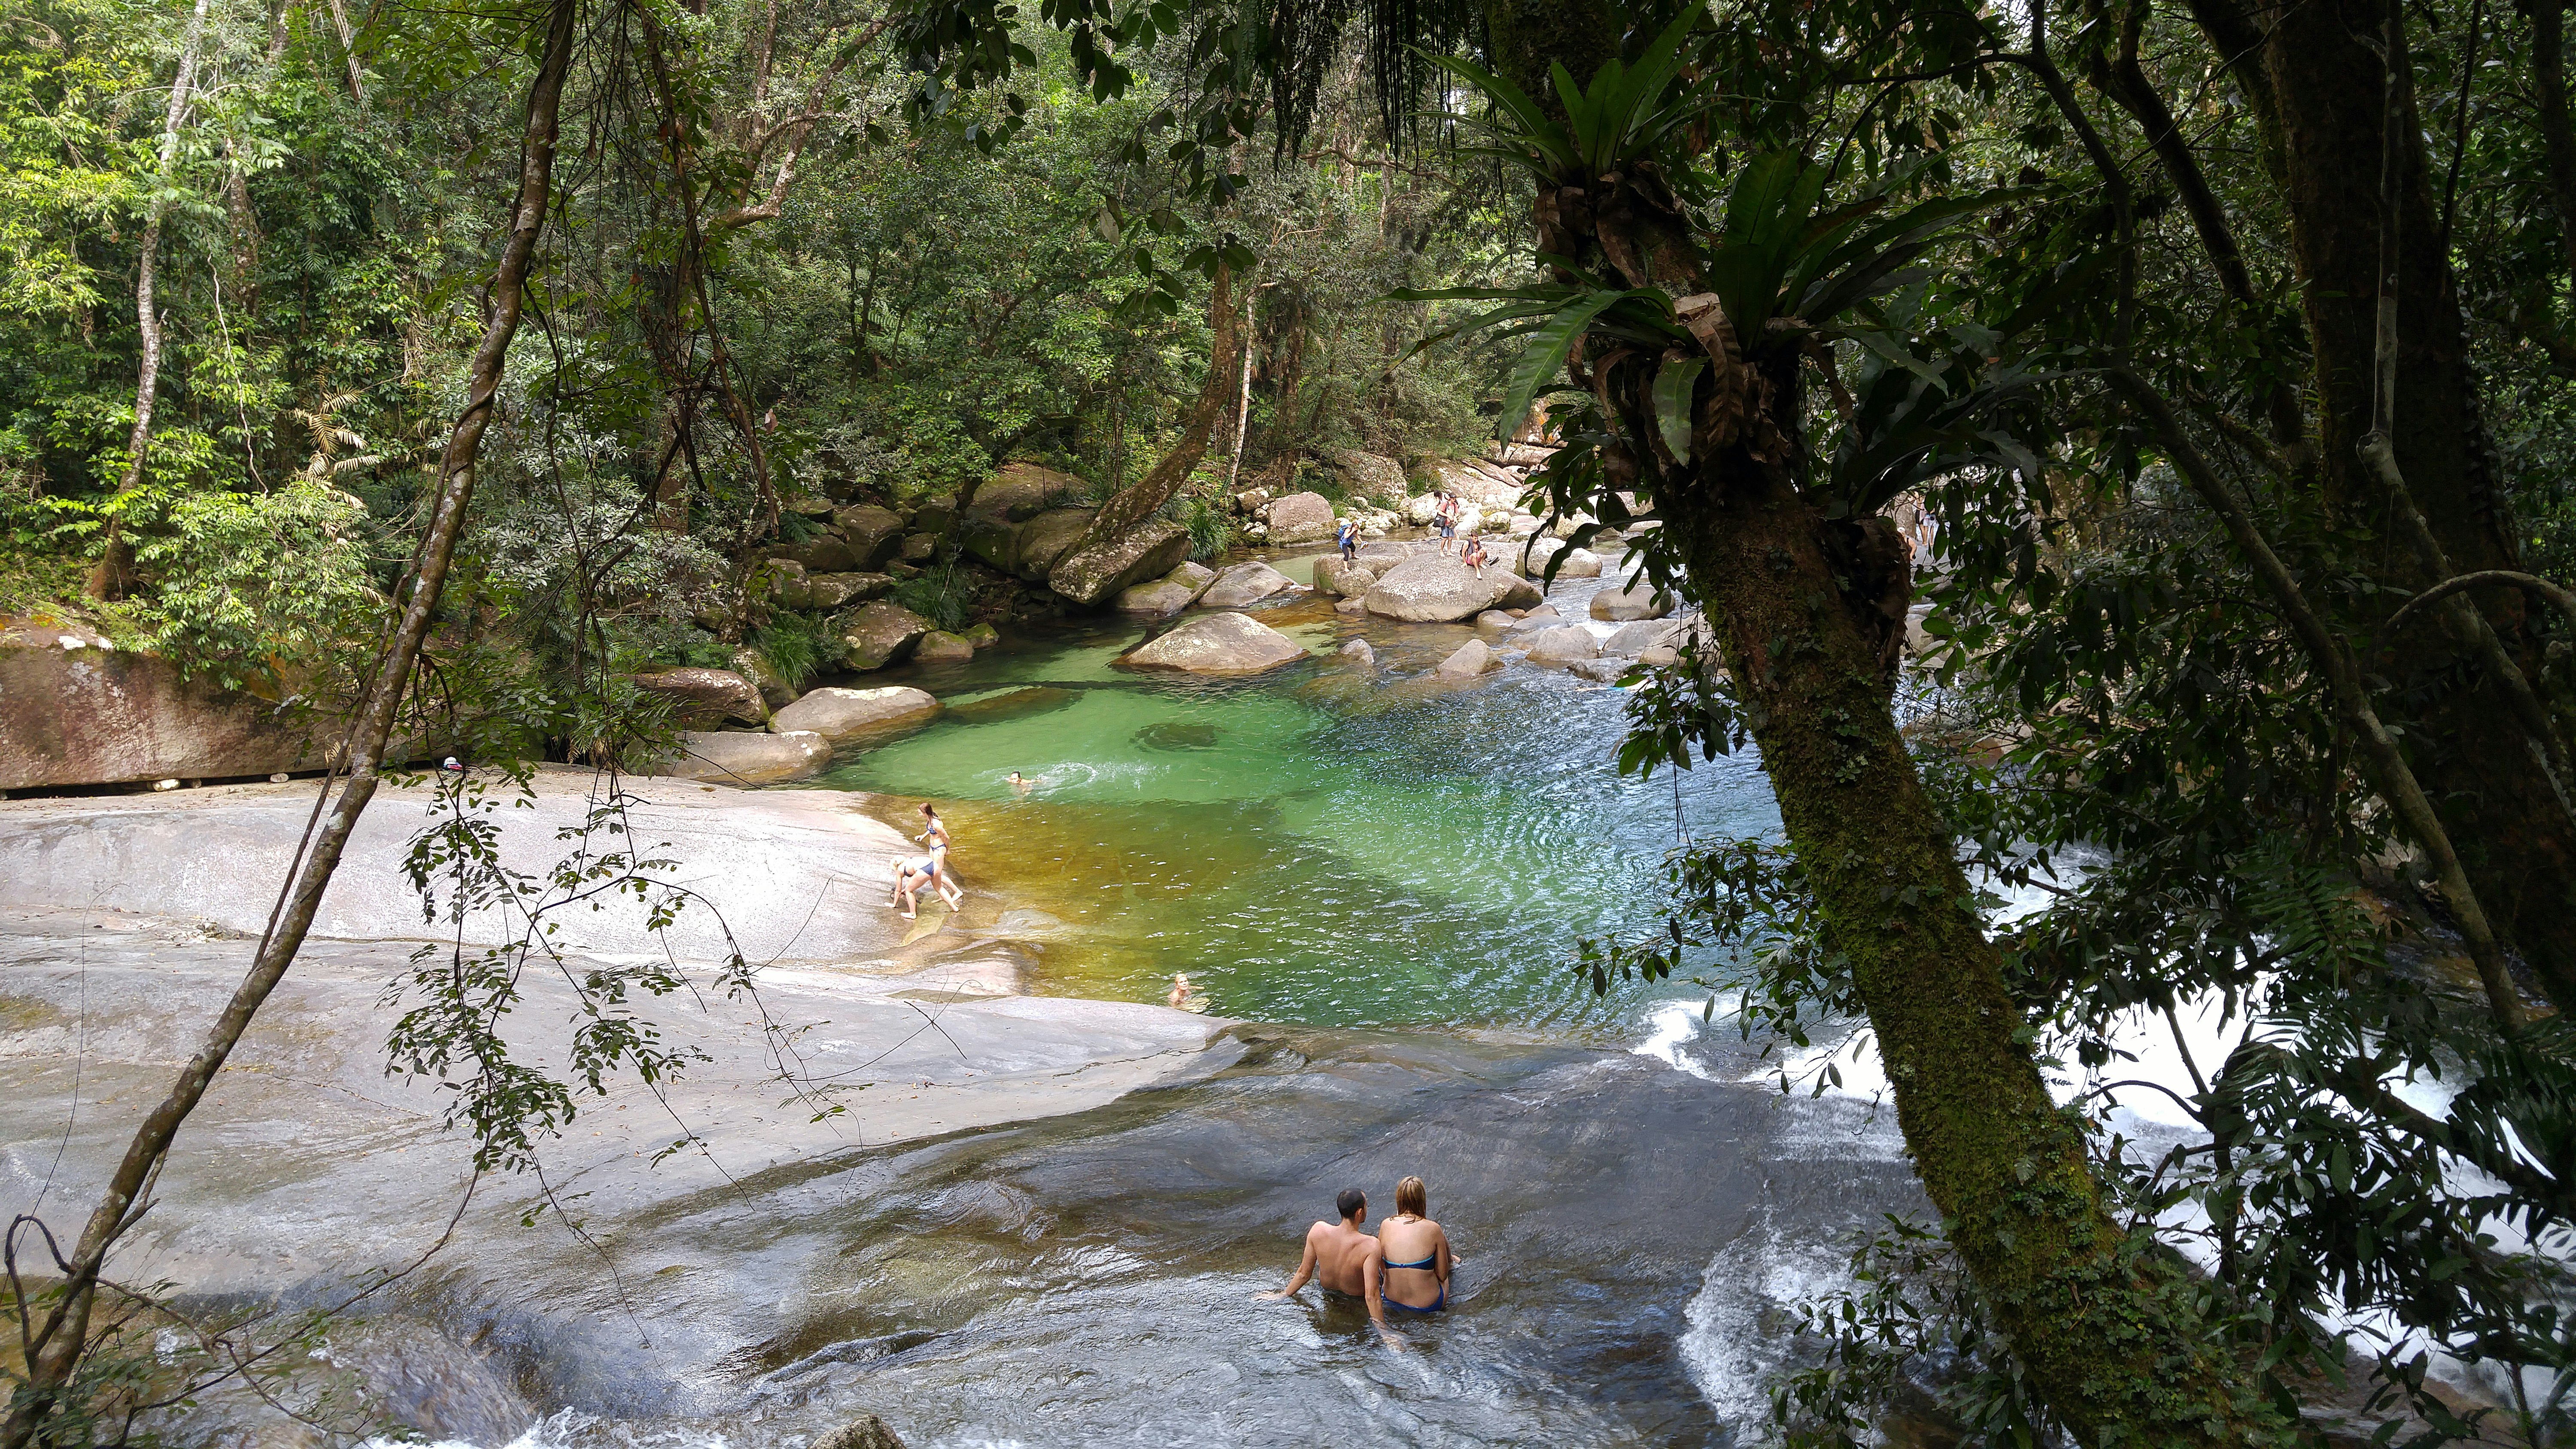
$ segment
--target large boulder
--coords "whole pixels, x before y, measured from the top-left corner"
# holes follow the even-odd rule
[[[1332,504],[1321,495],[1310,492],[1299,492],[1278,499],[1269,505],[1267,517],[1273,543],[1289,543],[1319,540],[1334,536],[1336,522]]]
[[[819,733],[803,731],[779,734],[740,732],[684,732],[680,737],[681,755],[654,773],[706,782],[739,785],[759,785],[802,779],[819,772],[831,759],[832,745]]]
[[[999,515],[978,510],[970,513],[964,525],[966,548],[993,567],[1034,583],[1046,582],[1052,569],[1086,531],[1096,511],[1088,508],[1049,509],[1021,522],[1009,522]]]
[[[735,673],[739,674],[759,692],[764,702],[773,709],[790,704],[797,698],[797,693],[775,669],[765,655],[756,648],[745,646],[736,650],[731,661]]]
[[[1406,522],[1415,526],[1430,526],[1439,508],[1439,500],[1430,494],[1426,493],[1406,500],[1399,511]]]
[[[1234,609],[1296,588],[1294,581],[1265,563],[1254,561],[1236,565],[1219,573],[1198,601],[1201,606],[1219,609]]]
[[[1354,638],[1344,643],[1336,653],[1360,667],[1374,667],[1376,660],[1374,648],[1366,638]]]
[[[1518,641],[1534,663],[1560,665],[1596,657],[1601,653],[1599,642],[1590,630],[1578,625],[1566,625],[1539,630]]]
[[[1187,559],[1191,537],[1181,524],[1167,520],[1150,520],[1118,539],[1088,548],[1067,547],[1052,563],[1046,579],[1049,589],[1083,607],[1094,607],[1143,581],[1161,578]]]
[[[832,519],[857,561],[855,569],[861,571],[877,570],[894,557],[900,549],[904,528],[903,519],[894,512],[874,505],[858,504],[836,510]]]
[[[1088,490],[1079,478],[1023,460],[1005,464],[995,476],[976,489],[968,505],[968,513],[994,515],[1008,522],[1020,522],[1084,496]]]
[[[1499,610],[1487,610],[1476,615],[1473,622],[1480,635],[1498,637],[1509,632],[1520,621],[1509,613]]]
[[[1494,607],[1505,609],[1528,609],[1541,604],[1545,595],[1536,583],[1514,574],[1503,571]],[[1489,575],[1500,571],[1488,568]]]
[[[1177,613],[1191,606],[1209,586],[1216,576],[1213,571],[1194,563],[1184,562],[1160,579],[1128,588],[1118,595],[1114,606],[1122,612],[1153,615]]]
[[[1666,619],[1652,619],[1628,623],[1611,633],[1602,643],[1602,653],[1609,655],[1633,658],[1640,657],[1649,649],[1676,644],[1686,631],[1682,622]]]
[[[218,688],[202,676],[186,680],[172,663],[155,656],[117,648],[93,629],[37,618],[0,626],[0,789],[45,788],[168,778],[225,778],[320,768],[329,762],[341,732],[328,721],[280,710],[277,702]]]
[[[907,658],[931,626],[930,621],[886,599],[865,604],[844,621],[841,630],[848,668],[859,672],[880,668]]]
[[[975,645],[962,634],[941,630],[933,630],[924,634],[915,649],[914,660],[921,663],[955,663],[970,660],[975,652]]]
[[[1413,622],[1451,622],[1468,619],[1488,609],[1517,606],[1504,601],[1516,585],[1528,590],[1536,603],[1536,590],[1503,568],[1490,566],[1481,574],[1452,556],[1429,553],[1410,557],[1379,576],[1365,599],[1371,613]]]
[[[1517,500],[1524,488],[1517,479],[1472,462],[1448,459],[1432,459],[1419,466],[1413,475],[1416,485],[1430,491],[1447,490],[1472,504],[1509,504]]]
[[[1563,549],[1563,556],[1556,566],[1556,577],[1561,579],[1596,578],[1601,576],[1605,563],[1599,555],[1586,548]]]
[[[757,686],[734,671],[695,667],[686,667],[630,676],[631,683],[647,693],[671,701],[676,721],[689,728],[713,728],[729,720],[758,725],[768,712]]]
[[[779,555],[803,565],[809,572],[822,573],[860,571],[861,564],[847,541],[835,532],[821,532],[801,542],[780,547]]]
[[[1355,562],[1345,562],[1337,554],[1315,560],[1314,569],[1315,586],[1318,592],[1345,597],[1364,597],[1374,585],[1376,576],[1369,566]]]
[[[1307,657],[1304,649],[1289,637],[1239,613],[1224,612],[1195,617],[1122,656],[1131,665],[1219,675],[1256,673]]]
[[[894,587],[896,580],[887,573],[829,573],[807,575],[804,581],[806,600],[804,607],[820,610],[835,610],[855,602],[864,602],[882,597]]]
[[[1502,666],[1499,660],[1482,638],[1467,642],[1440,663],[1434,670],[1435,676],[1446,679],[1472,678]]]
[[[1673,612],[1678,603],[1672,595],[1659,592],[1648,582],[1641,581],[1632,587],[1619,590],[1605,589],[1593,597],[1589,611],[1592,618],[1603,621],[1618,622],[1663,618]]]
[[[792,609],[810,608],[810,580],[805,566],[793,559],[782,557],[771,557],[766,560],[765,569],[771,599],[779,606]]]
[[[1355,551],[1356,560],[1377,572],[1427,550],[1425,545],[1414,542],[1394,540],[1378,540],[1361,544]]]
[[[1353,497],[1391,501],[1403,499],[1408,491],[1403,470],[1395,460],[1381,455],[1358,450],[1335,450],[1327,455],[1345,490]]]
[[[829,687],[812,690],[773,715],[771,729],[782,734],[808,731],[836,744],[853,737],[897,726],[923,722],[940,711],[940,701],[924,691],[904,685],[863,689]]]

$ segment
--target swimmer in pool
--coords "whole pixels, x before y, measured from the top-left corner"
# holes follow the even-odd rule
[[[1284,1289],[1256,1295],[1265,1300],[1291,1299],[1311,1277],[1319,1278],[1325,1291],[1362,1298],[1382,1338],[1390,1347],[1401,1348],[1403,1341],[1392,1332],[1385,1317],[1382,1289],[1384,1255],[1379,1239],[1360,1230],[1368,1211],[1366,1194],[1358,1188],[1346,1188],[1337,1195],[1336,1208],[1342,1218],[1338,1224],[1317,1221],[1306,1233],[1299,1267]]]
[[[1015,769],[1009,776],[1008,782],[1019,794],[1026,795],[1039,780],[1025,776]]]
[[[1167,997],[1167,1004],[1174,1009],[1187,1009],[1187,1005],[1197,990],[1191,983],[1185,973],[1175,973],[1174,983]]]
[[[1452,1272],[1456,1261],[1441,1225],[1427,1218],[1427,1188],[1419,1176],[1407,1176],[1396,1185],[1396,1214],[1382,1223],[1377,1235],[1383,1267],[1383,1297],[1389,1308],[1418,1313],[1436,1312],[1445,1308]]]

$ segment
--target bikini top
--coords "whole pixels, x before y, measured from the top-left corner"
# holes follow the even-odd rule
[[[1384,1265],[1389,1268],[1397,1268],[1430,1270],[1435,1268],[1438,1255],[1436,1246],[1429,1255],[1417,1262],[1398,1263],[1390,1261]]]

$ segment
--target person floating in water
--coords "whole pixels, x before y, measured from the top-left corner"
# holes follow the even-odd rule
[[[1339,1223],[1315,1222],[1306,1233],[1300,1265],[1285,1288],[1256,1296],[1273,1301],[1292,1298],[1312,1278],[1319,1278],[1325,1291],[1361,1298],[1381,1336],[1393,1348],[1402,1345],[1387,1323],[1383,1290],[1384,1253],[1379,1239],[1360,1230],[1369,1209],[1364,1191],[1347,1187],[1336,1196]]]
[[[1008,782],[1018,794],[1026,795],[1038,781],[1023,776],[1021,772],[1013,769],[1008,778]]]
[[[1377,1236],[1384,1275],[1383,1297],[1389,1308],[1426,1314],[1444,1309],[1455,1260],[1442,1226],[1427,1217],[1427,1189],[1420,1176],[1407,1176],[1398,1183],[1395,1194],[1396,1214],[1382,1223]]]

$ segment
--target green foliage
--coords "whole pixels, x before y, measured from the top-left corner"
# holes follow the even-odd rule
[[[970,586],[960,565],[952,561],[898,584],[890,595],[892,600],[931,622],[935,627],[953,632],[964,628],[969,621]]]
[[[186,673],[206,675],[227,688],[250,688],[272,696],[291,690],[337,698],[376,647],[385,601],[372,584],[372,529],[358,500],[319,484],[299,478],[273,494],[211,492],[182,497],[171,505],[165,530],[152,531],[135,551],[139,563],[164,581],[130,606],[131,643],[170,658]]]
[[[783,612],[772,615],[769,622],[753,637],[753,647],[787,687],[801,692],[819,673],[835,646],[824,623],[812,615]]]

